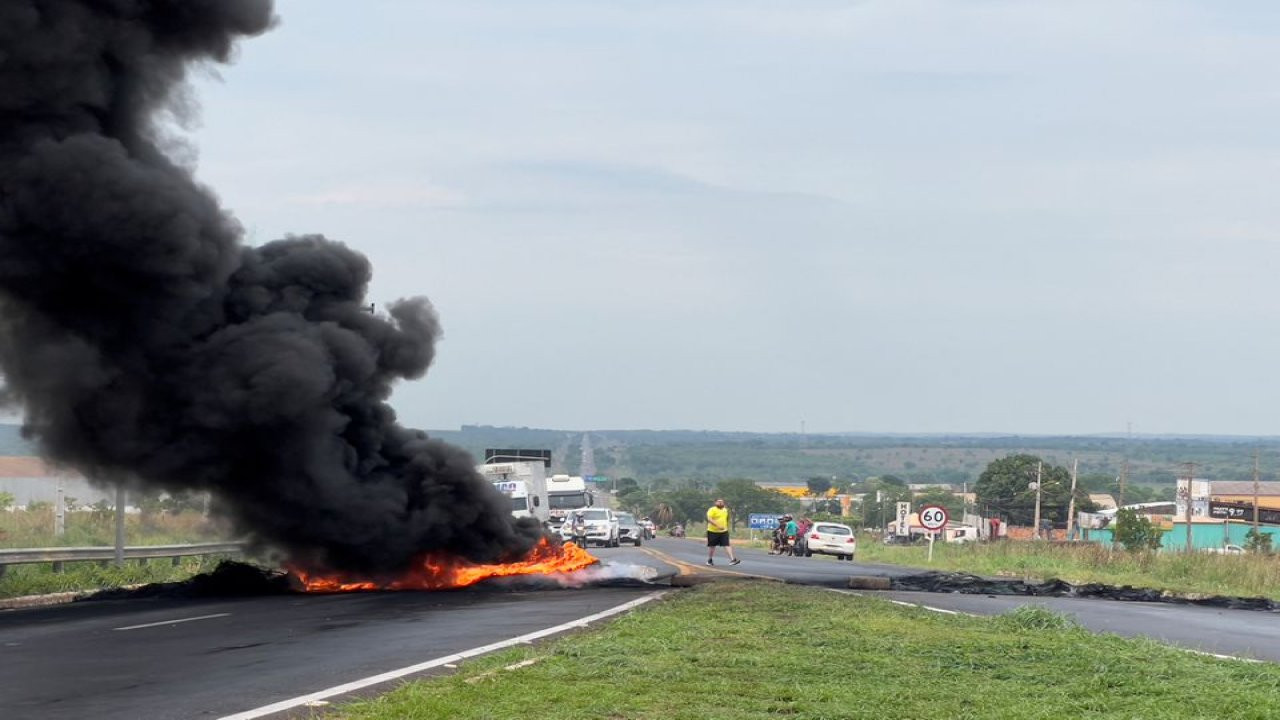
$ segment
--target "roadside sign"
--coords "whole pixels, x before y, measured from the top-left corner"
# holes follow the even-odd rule
[[[749,530],[772,530],[778,528],[780,515],[776,514],[769,514],[753,513],[749,515]]]
[[[926,505],[920,509],[919,514],[920,524],[927,530],[933,532],[941,529],[945,527],[949,519],[947,510],[941,506],[935,505]]]
[[[928,562],[932,562],[934,544],[936,532],[946,527],[948,519],[947,509],[937,505],[927,505],[920,508],[919,515],[920,524],[928,531],[929,543]]]
[[[909,536],[910,532],[909,522],[910,510],[910,502],[897,502],[896,507],[896,535],[901,536]]]

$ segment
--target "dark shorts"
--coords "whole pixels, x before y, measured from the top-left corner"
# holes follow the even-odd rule
[[[726,547],[730,546],[729,532],[717,532],[707,531],[707,547],[716,547],[721,546]]]

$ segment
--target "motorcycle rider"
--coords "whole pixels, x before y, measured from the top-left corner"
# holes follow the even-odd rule
[[[583,512],[577,510],[570,521],[570,533],[572,540],[579,548],[587,548],[587,524]]]

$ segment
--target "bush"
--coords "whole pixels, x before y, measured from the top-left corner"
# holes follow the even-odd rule
[[[1272,535],[1269,533],[1264,533],[1251,528],[1246,535],[1246,539],[1245,548],[1250,551],[1261,554],[1269,554],[1272,550]]]
[[[1127,509],[1120,509],[1117,515],[1114,533],[1115,541],[1129,551],[1157,550],[1161,545],[1161,539],[1163,531],[1157,527],[1147,518]]]
[[[995,623],[1001,627],[1010,630],[1034,631],[1039,630],[1064,630],[1077,629],[1081,626],[1075,619],[1069,616],[1055,612],[1043,606],[1035,605],[1025,605],[996,617]]]

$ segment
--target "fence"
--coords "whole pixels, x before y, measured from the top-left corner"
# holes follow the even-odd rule
[[[93,547],[30,548],[0,549],[0,578],[10,565],[45,563],[52,563],[55,571],[60,571],[64,562],[96,561],[103,563],[130,559],[173,558],[175,565],[180,557],[219,554],[237,554],[243,551],[245,543],[237,542],[191,544],[132,546],[117,548],[111,546]]]

